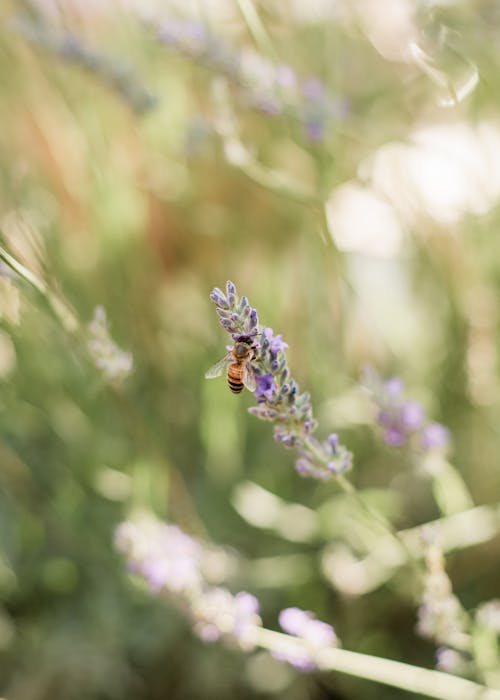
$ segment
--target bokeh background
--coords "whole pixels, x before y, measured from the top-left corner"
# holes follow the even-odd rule
[[[0,689],[7,700],[276,698],[299,699],[405,698],[409,694],[342,675],[300,675],[261,652],[251,655],[198,641],[180,613],[131,582],[112,542],[116,525],[137,509],[149,510],[197,536],[226,547],[231,584],[258,595],[265,624],[275,629],[277,611],[294,604],[333,624],[345,648],[433,668],[436,646],[417,635],[411,571],[403,568],[361,595],[348,576],[336,576],[341,550],[366,548],[369,528],[356,508],[335,486],[301,479],[293,470],[293,456],[273,441],[271,429],[248,414],[251,395],[232,396],[222,380],[205,382],[204,371],[224,354],[227,337],[218,325],[208,292],[230,279],[258,310],[261,321],[287,340],[289,364],[302,389],[310,390],[322,437],[335,429],[354,454],[353,480],[399,528],[412,528],[441,516],[428,473],[409,452],[384,446],[374,422],[374,410],[359,383],[361,368],[370,363],[383,376],[400,376],[430,417],[446,425],[452,433],[451,458],[477,506],[500,500],[498,334],[500,259],[499,7],[489,0],[449,1],[370,0],[235,2],[96,2],[88,0],[9,1],[0,8],[0,245],[45,284],[56,305],[4,265],[0,278]],[[500,593],[498,521],[478,544],[462,547],[459,533],[446,567],[466,609]],[[115,344],[133,356],[133,371],[121,382],[105,380],[82,337],[98,306],[104,307]]]

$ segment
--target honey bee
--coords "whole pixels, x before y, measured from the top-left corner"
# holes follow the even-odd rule
[[[205,373],[205,378],[215,378],[219,376],[227,369],[227,380],[230,390],[236,394],[241,393],[244,386],[252,392],[257,388],[254,369],[251,363],[255,358],[255,346],[252,337],[242,335],[236,340],[234,345],[225,356]]]

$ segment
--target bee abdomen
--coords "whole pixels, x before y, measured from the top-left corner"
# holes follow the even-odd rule
[[[243,372],[242,367],[237,364],[233,364],[228,367],[227,375],[227,379],[230,390],[234,393],[240,393],[243,389],[243,385],[242,376]]]
[[[228,384],[231,391],[236,394],[241,393],[243,389],[243,383],[238,384],[232,382],[228,380]]]

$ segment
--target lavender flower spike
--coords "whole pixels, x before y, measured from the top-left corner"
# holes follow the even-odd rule
[[[258,404],[249,409],[250,413],[263,420],[274,423],[274,438],[287,448],[299,449],[296,469],[299,474],[321,480],[329,480],[351,468],[352,455],[339,441],[335,434],[331,434],[327,440],[319,441],[313,435],[317,427],[317,422],[313,417],[309,393],[301,393],[288,368],[285,352],[288,347],[281,334],[275,334],[270,327],[260,327],[256,310],[252,308],[245,296],[239,297],[234,284],[229,281],[226,285],[226,294],[216,287],[209,296],[215,304],[221,326],[237,341],[243,337],[252,339],[254,356],[250,359],[255,378],[254,396]]]
[[[405,396],[403,382],[398,378],[393,378],[383,381],[372,368],[365,368],[362,379],[362,383],[369,392],[377,406],[377,422],[382,428],[384,442],[391,447],[409,447],[417,451],[429,452],[433,450],[446,450],[450,440],[449,431],[439,423],[427,423],[422,407],[417,402],[410,400]]]
[[[279,624],[287,634],[300,638],[304,643],[304,647],[300,649],[274,649],[271,654],[276,658],[287,662],[302,671],[311,671],[316,668],[315,657],[316,653],[327,647],[339,647],[339,641],[332,627],[328,624],[316,619],[313,613],[293,607],[282,610],[279,615]]]
[[[133,366],[133,359],[131,354],[120,349],[110,337],[108,323],[104,307],[99,306],[95,308],[93,320],[88,324],[87,331],[87,349],[92,360],[107,382],[112,383],[120,382],[124,379],[132,372]]]
[[[115,534],[115,547],[127,558],[129,571],[142,579],[153,594],[167,596],[190,619],[195,633],[205,642],[212,642],[221,639],[238,646],[244,651],[254,647],[256,630],[261,626],[258,600],[252,595],[244,591],[234,594],[222,587],[212,587],[207,580],[213,553],[205,544],[182,531],[179,527],[162,522],[149,515],[145,514],[140,517],[123,522],[118,527]]]

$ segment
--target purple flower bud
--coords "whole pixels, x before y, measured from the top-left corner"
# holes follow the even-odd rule
[[[279,623],[283,630],[289,634],[303,639],[311,650],[319,650],[327,647],[338,646],[338,639],[332,627],[326,623],[316,619],[314,615],[308,611],[304,611],[298,608],[288,608],[281,611],[279,615]]]
[[[259,602],[257,598],[251,594],[245,591],[240,591],[235,596],[235,600],[239,613],[243,613],[247,615],[257,615],[259,612]]]
[[[279,415],[277,411],[271,408],[267,407],[263,405],[257,405],[259,406],[249,407],[248,412],[263,420],[270,420],[272,421],[277,420]]]
[[[278,370],[279,364],[277,360],[273,360],[271,363],[271,369],[274,371]]]
[[[213,294],[224,299],[225,299],[225,295],[223,291],[220,288],[216,287],[212,289],[211,295]]]
[[[424,450],[436,449],[445,447],[449,442],[449,432],[445,427],[438,423],[431,423],[424,427],[421,436],[421,443]]]
[[[230,315],[230,311],[222,308],[218,308],[217,307],[216,312],[220,318],[228,318]]]
[[[210,623],[201,624],[195,627],[196,632],[202,641],[209,643],[217,642],[220,639],[221,633],[219,629],[214,624]]]
[[[384,389],[388,396],[393,397],[399,396],[403,392],[404,386],[402,382],[399,378],[391,378],[384,382]]]
[[[322,648],[330,646],[337,646],[338,640],[332,626],[322,621],[315,619],[311,616],[311,617],[301,635],[308,643],[317,647]]]
[[[332,461],[328,462],[327,467],[328,471],[334,474],[339,474],[343,473],[351,468],[352,464],[352,454],[346,450],[343,454]]]
[[[453,649],[446,647],[439,647],[436,652],[436,668],[440,671],[457,675],[465,674],[467,667],[467,663],[463,654]]]
[[[295,468],[300,475],[305,476],[310,474],[312,470],[312,465],[307,459],[303,458],[296,459]]]
[[[236,290],[234,285],[232,282],[228,281],[226,285],[226,297],[228,302],[230,306],[234,306],[234,305],[236,301]]]
[[[386,444],[392,447],[400,447],[405,444],[407,438],[406,437],[405,433],[401,431],[398,427],[388,427],[384,432],[384,440]]]
[[[295,435],[280,427],[276,427],[274,433],[274,439],[278,442],[289,448],[297,446],[299,441]]]
[[[302,93],[305,98],[313,102],[319,102],[324,98],[325,94],[325,89],[323,83],[319,79],[315,78],[310,78],[304,82],[302,86]]]
[[[258,320],[257,313],[255,309],[252,309],[250,313],[250,326],[251,328],[255,328],[258,324]]]
[[[270,351],[273,356],[277,355],[277,353],[284,350],[288,348],[288,344],[282,341],[282,335],[280,334],[276,336],[273,335],[273,330],[267,326],[263,331],[263,335],[269,343],[269,347]]]
[[[277,66],[275,74],[276,83],[281,87],[286,88],[290,88],[295,86],[297,81],[296,75],[294,71],[290,66],[286,65],[280,65],[282,66]]]
[[[381,425],[385,427],[389,427],[393,421],[393,418],[391,414],[387,411],[382,410],[378,413],[377,418],[377,422]]]
[[[268,373],[263,375],[257,376],[257,388],[254,393],[255,397],[258,399],[265,399],[270,400],[275,392],[277,388],[272,375]]]
[[[310,672],[316,670],[316,665],[306,650],[298,647],[295,649],[282,648],[277,647],[272,649],[271,652],[272,657],[280,661],[287,662],[299,671],[304,672]]]
[[[307,137],[310,141],[315,142],[321,141],[324,137],[325,133],[324,125],[320,123],[316,120],[308,119],[305,123],[305,130]]]
[[[295,607],[283,609],[279,614],[279,623],[283,630],[289,634],[300,636],[310,618],[310,616],[304,611]]]
[[[403,427],[409,430],[415,430],[419,428],[423,421],[423,411],[421,405],[415,402],[407,402],[401,407],[400,414],[400,419]]]
[[[213,301],[219,306],[225,309],[226,309],[230,308],[222,292],[217,288],[210,293],[210,297],[212,301]]]
[[[338,446],[338,435],[334,433],[332,433],[328,436],[327,440],[331,448],[332,453],[334,456],[337,452]]]

